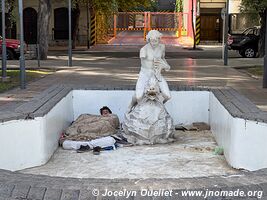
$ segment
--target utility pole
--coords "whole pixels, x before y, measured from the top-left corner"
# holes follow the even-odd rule
[[[266,14],[265,18],[266,16],[265,23],[265,50],[264,63],[264,67],[263,82],[263,88],[267,88],[267,9],[265,9],[265,16]]]
[[[72,27],[71,20],[71,8],[72,10],[71,2],[72,4],[71,0],[69,0],[68,12],[69,26],[69,40],[68,55],[69,57],[68,62],[68,66],[71,67],[72,65],[72,39],[71,37],[72,33],[71,35],[72,31],[72,29],[71,25]]]
[[[6,52],[6,41],[5,26],[6,26],[5,23],[5,0],[2,0],[2,80],[3,82],[6,81],[7,77],[6,68],[6,61],[7,57]]]
[[[87,49],[90,49],[90,29],[89,31],[90,27],[90,23],[89,25],[90,21],[89,18],[90,20],[89,2],[87,1],[86,9],[87,11]]]
[[[229,0],[227,0],[226,5],[224,21],[225,20],[224,22],[225,24],[224,28],[225,26],[224,33],[224,55],[223,53],[224,57],[224,65],[227,66],[228,64],[228,39],[229,23]]]
[[[25,69],[25,65],[24,48],[24,37],[23,20],[23,0],[18,0],[19,6],[19,11],[20,27],[20,87],[21,89],[25,89],[26,88],[25,79],[26,81]]]
[[[194,42],[193,47],[194,51],[196,48],[196,42],[195,33],[194,18],[194,0],[192,0],[192,4],[191,17],[192,21],[191,19],[192,23],[193,38]]]

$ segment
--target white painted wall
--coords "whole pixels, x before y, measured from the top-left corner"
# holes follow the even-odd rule
[[[252,171],[260,169],[267,167],[267,123],[261,123],[253,121],[235,118],[234,120],[233,127],[234,142],[233,145],[233,153],[235,157],[231,159],[233,159],[232,166],[236,168],[242,168],[247,169]]]
[[[113,91],[109,90],[105,91],[95,90],[76,90],[71,92],[58,103],[47,115],[30,120],[16,120],[0,123],[0,168],[10,170],[18,170],[41,165],[46,163],[53,154],[58,146],[58,140],[61,133],[69,124],[81,114],[88,113],[95,114],[99,114],[99,108],[105,105],[110,107],[113,112],[119,116],[121,122],[123,122],[124,115],[134,93],[134,91],[119,90]],[[216,98],[212,93],[205,91],[171,91],[172,99],[165,104],[168,111],[173,118],[175,124],[189,124],[193,122],[205,122],[210,124],[213,133],[219,146],[224,147],[225,157],[229,164],[235,168],[241,168],[249,170],[255,170],[267,167],[267,124],[232,117],[220,102]]]
[[[60,101],[48,114],[43,117],[39,117],[32,120],[14,120],[2,123],[0,123],[0,168],[14,171],[41,165],[46,163],[53,154],[56,149],[58,145],[58,140],[61,133],[62,129],[66,128],[73,119],[72,92],[70,92],[67,96]]]
[[[229,153],[233,151],[231,149],[233,145],[232,142],[232,130],[233,118],[212,93],[210,93],[210,114],[209,118],[210,122],[209,123],[211,127],[212,133],[213,133],[218,144],[218,145],[223,147],[225,156],[228,162],[231,160],[231,156],[233,156]]]
[[[74,90],[73,93],[73,101],[74,115],[74,119],[77,119],[78,116],[87,113],[100,115],[99,109],[103,107],[103,106],[107,106],[111,109],[114,114],[117,114],[121,122],[122,122],[125,113],[131,101],[134,91],[120,90]]]
[[[210,97],[210,123],[212,132],[215,136],[217,143],[224,148],[224,152],[226,159],[231,166],[238,169],[245,169],[253,171],[267,167],[267,124],[254,121],[237,118],[232,117],[221,104],[211,92]]]
[[[39,164],[39,158],[42,152],[41,148],[42,144],[42,141],[39,135],[43,133],[40,131],[41,118],[37,118],[33,120],[15,120],[3,123],[1,123],[0,128],[0,168],[8,170],[16,170],[23,169],[28,167],[35,166]]]
[[[43,145],[42,149],[43,153],[43,163],[46,163],[50,158],[51,157],[58,146],[58,141],[61,134],[63,130],[67,128],[74,119],[73,110],[73,101],[72,103],[73,95],[71,91],[67,96],[60,101],[48,114],[44,116],[42,122],[41,126],[41,130],[43,131],[42,137]]]
[[[230,0],[229,3],[229,13],[240,13],[241,0]]]
[[[108,90],[104,91],[96,90],[74,90],[73,93],[74,118],[76,119],[80,114],[88,113],[95,114],[99,114],[99,109],[104,106],[108,106],[112,111],[113,113],[118,115],[120,122],[124,122],[124,115],[131,101],[134,91],[124,90],[118,90],[114,91]],[[171,91],[172,99],[166,103],[166,107],[171,116],[174,120],[174,123],[177,124],[183,123],[184,124],[190,124],[193,122],[209,122],[209,116],[208,112],[209,106],[209,92],[205,91]]]
[[[172,99],[166,103],[166,107],[168,111],[173,119],[175,124],[191,124],[194,122],[204,122],[209,123],[209,92],[207,91],[171,91]]]

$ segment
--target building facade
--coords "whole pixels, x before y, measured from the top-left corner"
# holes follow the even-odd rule
[[[226,0],[200,0],[200,12],[201,26],[200,31],[201,29],[201,40],[203,41],[209,40],[221,42],[222,38],[223,26],[223,21],[221,17],[221,10],[226,7]]]
[[[52,1],[52,5],[49,30],[47,30],[49,34],[49,46],[62,45],[66,46],[68,38],[68,6],[67,1],[56,0]],[[35,0],[28,0],[24,2],[23,16],[24,20],[24,37],[27,44],[36,44],[37,40],[37,15],[39,2]],[[78,39],[77,41],[78,45],[87,45],[88,31],[87,33],[88,27],[88,15],[89,13],[87,7],[84,6],[79,8],[80,9],[80,13],[78,31]],[[73,28],[76,21],[72,16],[72,22]],[[16,23],[17,28],[17,32],[19,35],[19,23]],[[19,22],[19,18],[15,21]],[[75,12],[75,9],[72,11]]]
[[[183,25],[188,28],[189,36],[193,35],[192,34],[191,22],[196,20],[196,15],[200,13],[201,25],[201,32],[200,36],[202,41],[208,40],[220,42],[222,41],[223,33],[223,21],[221,14],[222,9],[226,7],[226,0],[183,0],[183,12],[184,14]],[[50,20],[48,32],[49,36],[49,46],[63,46],[67,45],[68,39],[68,8],[67,1],[57,0],[53,0]],[[24,8],[23,12],[24,16],[24,30],[25,40],[27,44],[36,44],[37,40],[37,14],[39,1],[33,0],[24,1]],[[230,31],[239,31],[243,30],[247,27],[255,25],[258,25],[257,19],[253,21],[247,15],[241,14],[239,10],[241,2],[241,0],[229,0],[230,26]],[[87,45],[89,38],[89,33],[88,29],[90,21],[90,14],[89,9],[85,6],[80,6],[80,12],[77,39],[77,45]],[[158,0],[158,8],[162,10],[175,10],[175,0]],[[17,16],[16,25],[12,30],[12,37],[16,36],[18,38],[19,32],[19,19]],[[72,24],[75,24],[77,20],[72,16]],[[192,10],[194,12],[192,21]],[[199,13],[197,11],[199,8]],[[73,12],[75,12],[74,8]]]
[[[221,14],[222,9],[226,7],[226,0],[200,0],[200,5],[201,27],[201,41],[209,40],[221,42],[223,35],[223,20]],[[259,25],[259,19],[256,14],[244,13],[240,13],[241,3],[242,0],[229,0],[229,32],[231,33],[235,32],[236,33],[241,32],[246,28]]]

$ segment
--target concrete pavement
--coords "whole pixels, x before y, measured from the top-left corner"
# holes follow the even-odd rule
[[[42,79],[28,84],[26,90],[15,89],[2,94],[0,94],[0,110],[5,110],[15,106],[7,107],[7,103],[10,104],[14,103],[18,104],[25,101],[47,88],[55,84],[89,84],[93,86],[99,87],[111,84],[115,86],[127,85],[134,86],[137,79],[140,66],[140,61],[138,57],[133,57],[127,58],[109,55],[95,55],[83,53],[85,54],[73,54],[73,67],[67,67],[67,61],[68,57],[65,55],[50,55],[48,60],[41,61],[41,68],[47,68],[59,71]],[[164,74],[169,84],[174,86],[181,85],[217,87],[223,87],[228,86],[234,88],[253,102],[260,108],[267,111],[267,90],[262,88],[262,79],[250,77],[248,74],[238,71],[233,68],[239,68],[258,65],[263,65],[263,58],[246,59],[242,58],[233,58],[229,59],[229,66],[224,66],[222,59],[198,59],[184,58],[182,59],[170,58],[166,60],[172,67],[170,71]],[[37,60],[26,60],[26,68],[31,69],[37,69]],[[16,61],[8,61],[8,68],[18,68],[20,62]],[[120,54],[118,51],[112,53]]]
[[[110,56],[114,58],[120,58],[139,57],[139,50],[144,45],[134,45],[99,45],[91,47],[88,51],[86,46],[78,47],[74,50],[73,49],[73,54],[80,55],[86,54],[92,56],[100,56],[98,57],[106,56]],[[203,59],[222,59],[222,46],[218,45],[199,45],[197,50],[192,50],[189,48],[185,48],[180,46],[176,46],[166,45],[166,58],[176,58],[176,59],[180,58]],[[62,56],[67,55],[68,51],[67,47],[50,47],[51,50],[49,54],[51,56]],[[228,51],[229,58],[242,58],[237,51]]]

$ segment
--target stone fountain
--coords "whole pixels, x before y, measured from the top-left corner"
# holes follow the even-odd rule
[[[173,142],[173,121],[164,105],[171,97],[168,85],[161,73],[162,70],[168,71],[171,68],[165,59],[165,45],[160,43],[160,38],[162,34],[156,30],[152,30],[147,35],[147,44],[140,49],[141,68],[137,82],[136,89],[127,113],[125,115],[125,120],[123,124],[124,135],[130,143],[137,145],[150,144]]]

